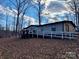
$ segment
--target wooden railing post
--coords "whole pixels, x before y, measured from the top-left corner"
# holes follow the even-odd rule
[[[70,40],[71,40],[72,36],[72,33],[69,33],[70,38],[69,36]]]
[[[37,39],[38,37],[38,30],[37,32]]]
[[[63,38],[64,34],[62,31],[62,40],[64,37]]]
[[[32,39],[33,37],[33,30],[32,32]]]
[[[51,33],[51,40],[52,38],[52,31]]]
[[[29,36],[28,36],[30,39],[30,29],[29,32]]]
[[[44,38],[44,31],[43,33],[43,40]]]

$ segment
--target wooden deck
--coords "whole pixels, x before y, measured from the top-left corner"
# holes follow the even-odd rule
[[[79,33],[77,32],[55,32],[47,33],[41,32],[43,33],[39,35],[38,31],[36,34],[32,33],[28,34],[24,34],[23,37],[28,38],[43,38],[43,39],[47,38],[54,39],[52,38],[57,38],[60,39],[58,38],[63,39],[70,39],[70,40],[74,39],[78,39],[79,35]]]

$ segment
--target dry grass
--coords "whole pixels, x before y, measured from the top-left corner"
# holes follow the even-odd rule
[[[52,40],[48,39],[34,39],[36,38],[32,39],[17,39],[13,38],[9,39],[8,38],[6,39],[5,37],[4,39],[0,39],[0,59],[65,59],[66,57],[66,53],[69,52],[74,52],[77,54],[73,57],[76,59],[79,59],[78,54],[79,56],[79,45],[78,47],[79,43],[78,41],[67,40],[63,40],[53,39]]]

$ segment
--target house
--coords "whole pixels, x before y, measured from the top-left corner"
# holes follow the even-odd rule
[[[29,35],[28,36],[30,35],[34,36],[35,35],[40,36],[44,36],[42,35],[47,36],[54,33],[65,32],[75,32],[75,24],[71,21],[60,21],[58,22],[52,23],[41,25],[31,25],[28,27],[23,29],[23,32],[25,32],[21,35],[25,36]]]

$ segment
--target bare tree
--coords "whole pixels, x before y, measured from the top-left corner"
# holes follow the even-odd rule
[[[45,5],[45,3],[42,4],[41,1],[43,0],[37,0],[37,3],[38,7],[34,5],[32,6],[36,9],[38,13],[37,17],[38,16],[39,25],[41,25],[41,21],[42,21],[41,17],[42,11]]]
[[[19,24],[21,16],[21,14],[23,14],[26,8],[31,4],[31,0],[14,0],[16,1],[9,0],[14,6],[16,8],[17,12],[16,15],[17,13],[16,17],[17,15],[16,19],[17,17],[16,22],[16,32],[18,32],[20,27]],[[23,17],[23,16],[22,15],[22,17]]]
[[[3,20],[3,16],[4,16],[2,13],[0,13],[0,20]],[[0,5],[3,4],[3,0],[0,0]],[[4,1],[5,2],[5,1]],[[0,12],[1,12],[1,11]]]
[[[6,33],[8,29],[8,16],[7,12],[5,16],[6,20],[5,19],[6,22]]]
[[[73,11],[75,14],[76,25],[79,25],[79,0],[70,0],[72,1],[68,1],[67,3],[69,6],[72,12]]]
[[[79,0],[71,0],[66,3],[69,5],[69,6],[71,10],[75,16],[74,19],[74,21],[77,21],[73,23],[77,24],[76,25],[77,31],[79,31]]]
[[[16,29],[16,18],[14,14],[13,21],[13,25],[12,23],[13,27],[13,30],[15,33]]]
[[[21,16],[21,21],[20,26],[21,28],[19,29],[23,29],[24,17],[24,16],[26,12],[26,10],[31,6],[27,6],[29,7],[25,8]]]
[[[40,1],[42,0],[38,0],[38,4],[39,8],[38,9],[38,13],[39,25],[41,25],[41,2]]]
[[[7,31],[9,30],[8,19],[8,13],[6,12],[8,12],[7,8],[4,9],[5,13],[5,19],[4,17],[5,25],[5,29],[6,31],[5,32],[7,38],[7,34],[8,32]]]

